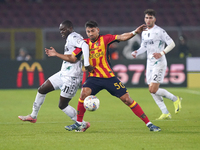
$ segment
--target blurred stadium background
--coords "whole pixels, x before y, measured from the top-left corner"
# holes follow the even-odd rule
[[[189,49],[190,56],[197,58],[194,64],[199,61],[200,54],[199,50],[200,44],[199,40],[200,34],[200,17],[198,17],[200,13],[200,0],[142,0],[84,0],[9,0],[0,0],[0,56],[0,60],[5,61],[11,60],[15,61],[19,50],[21,47],[25,47],[33,58],[33,61],[38,60],[48,60],[44,53],[44,48],[52,46],[59,52],[62,53],[65,41],[61,37],[58,28],[61,22],[67,19],[72,21],[75,27],[75,31],[80,32],[85,38],[86,36],[84,26],[85,22],[89,20],[95,20],[99,23],[101,34],[105,34],[109,33],[114,34],[118,34],[134,30],[138,26],[144,23],[144,10],[148,8],[152,8],[156,10],[157,14],[157,20],[156,24],[165,29],[174,40],[176,44],[174,50],[167,54],[167,58],[177,59],[177,58],[181,59],[178,48],[180,36],[186,37],[187,45]],[[117,61],[121,61],[127,59],[122,52],[129,42],[120,42],[115,49],[118,53]],[[200,69],[192,69],[188,71],[191,71],[198,73],[198,78],[199,76]],[[130,49],[132,52],[136,46],[134,45]]]

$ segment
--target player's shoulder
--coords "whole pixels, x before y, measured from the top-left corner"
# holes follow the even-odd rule
[[[68,39],[80,38],[83,39],[83,38],[80,34],[76,32],[73,32],[69,34]]]
[[[89,43],[90,39],[89,38],[85,38],[84,41],[87,43]]]
[[[106,40],[111,41],[116,40],[117,36],[117,35],[110,34],[106,34],[104,35],[100,35],[99,38],[101,37],[105,40],[108,41]]]
[[[116,35],[108,34],[104,34],[106,35],[101,35],[99,36],[106,37],[114,36]]]
[[[166,32],[163,28],[157,25],[155,25],[154,27],[154,31],[155,30],[159,32]]]

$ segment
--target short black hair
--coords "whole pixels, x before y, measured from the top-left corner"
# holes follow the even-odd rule
[[[156,11],[153,9],[146,9],[144,12],[145,16],[147,14],[151,16],[154,16],[155,18],[156,14]]]
[[[90,20],[92,21],[87,21],[85,24],[85,28],[90,27],[88,28],[98,27],[98,25],[96,21],[94,21]]]
[[[73,28],[73,25],[71,21],[67,20],[66,20],[61,23],[62,24],[64,25],[68,28]]]

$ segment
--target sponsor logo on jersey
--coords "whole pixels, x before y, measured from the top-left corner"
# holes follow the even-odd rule
[[[99,57],[104,55],[104,52],[103,51],[96,53],[92,54],[91,53],[89,57],[91,58],[89,59],[94,58],[99,58]]]

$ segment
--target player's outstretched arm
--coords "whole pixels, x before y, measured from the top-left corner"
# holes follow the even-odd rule
[[[135,28],[137,29],[131,32],[125,33],[122,34],[117,36],[117,40],[121,41],[125,41],[128,40],[137,34],[141,33],[142,31],[146,30],[146,25],[144,24],[142,25],[137,28]]]
[[[135,52],[134,50],[131,54],[133,57],[134,58],[138,57],[137,56],[137,49]]]
[[[77,58],[73,55],[67,55],[61,54],[57,52],[56,51],[53,47],[50,47],[50,49],[45,48],[45,51],[48,56],[51,57],[55,56],[61,59],[72,63],[76,62]]]

